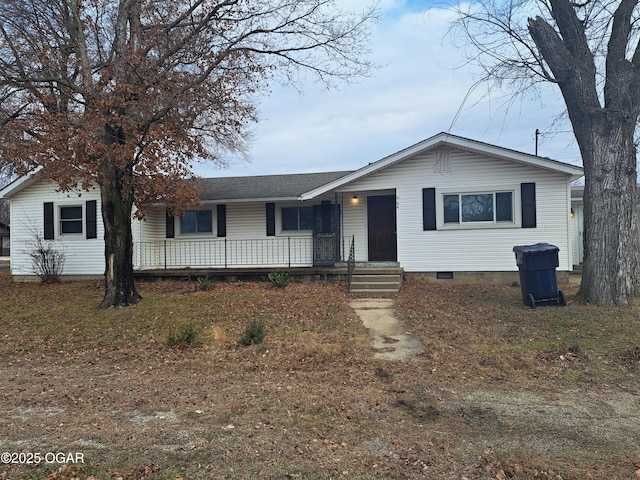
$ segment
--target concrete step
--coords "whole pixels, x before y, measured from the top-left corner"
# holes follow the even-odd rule
[[[353,275],[353,279],[357,279],[358,281],[369,282],[396,282],[400,280],[401,276],[402,275],[396,274],[357,274],[357,273]]]
[[[393,295],[397,294],[399,290],[397,289],[372,290],[368,289],[355,289],[351,288],[350,293],[358,295],[364,295],[373,297]]]
[[[402,275],[404,271],[400,268],[396,267],[378,267],[360,268],[356,267],[354,271],[354,275],[372,275],[376,276],[381,275]]]
[[[385,290],[392,290],[397,292],[400,288],[400,284],[396,282],[396,283],[387,282],[385,283],[368,283],[370,284],[362,283],[353,283],[352,281],[351,287],[351,291],[358,290],[376,291]]]
[[[402,275],[398,273],[384,273],[376,274],[369,272],[365,273],[355,273],[352,278],[350,292],[360,294],[369,294],[376,295],[397,293],[401,287],[402,281]]]

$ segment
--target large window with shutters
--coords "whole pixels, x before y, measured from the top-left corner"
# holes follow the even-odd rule
[[[514,207],[513,203],[514,195],[514,191],[499,191],[497,192],[461,193],[447,194],[443,194],[443,210],[444,224],[499,223],[514,223]]]
[[[64,237],[68,239],[93,239],[97,238],[97,200],[90,200],[75,204],[64,204],[54,205],[54,202],[45,202],[43,205],[43,235],[45,240],[53,240],[58,237]]]
[[[511,188],[482,189],[476,190],[463,188],[458,191],[444,191],[434,188],[426,188],[422,189],[423,225],[423,231],[433,231],[442,228],[511,228],[515,227],[526,228],[536,228],[537,224],[536,203],[536,183],[521,183],[519,188],[515,185]]]
[[[183,216],[179,217],[179,223],[168,209],[165,215],[166,238],[175,238],[177,234],[187,235],[196,234],[212,234],[214,225],[213,214],[213,210],[207,209],[202,210],[191,210],[186,212]],[[227,237],[227,217],[225,204],[218,204],[216,207],[216,221],[217,237]],[[180,231],[176,231],[178,223]]]

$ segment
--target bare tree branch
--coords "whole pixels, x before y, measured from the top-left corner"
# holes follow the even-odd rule
[[[580,293],[588,300],[599,305],[626,305],[631,297],[640,296],[640,278],[637,273],[640,263],[640,242],[636,215],[637,189],[637,153],[634,139],[640,115],[640,17],[637,0],[571,2],[567,0],[525,0],[521,2],[482,3],[480,9],[461,16],[457,23],[465,38],[475,51],[472,61],[478,62],[487,73],[487,80],[501,81],[506,78],[516,79],[522,85],[531,85],[543,78],[554,82],[560,88],[580,151],[585,169],[584,220],[584,268]],[[528,35],[522,33],[520,23],[527,23]]]
[[[275,80],[293,84],[297,73],[310,74],[328,86],[349,81],[368,72],[368,27],[376,15],[372,8],[356,15],[339,11],[332,0],[195,0],[188,2],[165,0],[37,0],[30,2],[0,2],[0,123],[0,157],[13,158],[24,168],[42,166],[43,174],[56,181],[63,190],[98,184],[101,192],[105,230],[105,263],[108,267],[104,306],[129,304],[137,301],[131,263],[131,210],[134,202],[140,215],[161,201],[177,212],[199,202],[193,183],[185,183],[194,161],[224,162],[224,153],[241,153],[246,149],[250,125],[257,120],[257,99]]]

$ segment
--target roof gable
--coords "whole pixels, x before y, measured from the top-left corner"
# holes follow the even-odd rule
[[[37,175],[36,174],[43,168],[39,167],[18,178],[13,181],[0,190],[0,198],[10,198],[28,187],[34,183],[35,183]]]
[[[446,146],[505,160],[566,174],[573,180],[580,178],[583,174],[583,168],[544,157],[540,157],[493,145],[449,134],[443,132],[427,139],[348,174],[334,181],[304,193],[300,196],[300,200],[308,200],[327,192],[370,175],[381,171],[391,166],[412,158],[417,155]]]

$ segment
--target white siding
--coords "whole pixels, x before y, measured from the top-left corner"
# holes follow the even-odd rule
[[[11,270],[13,275],[20,276],[30,276],[34,275],[32,264],[29,254],[32,249],[35,236],[43,237],[44,227],[44,202],[54,202],[55,239],[53,242],[56,249],[64,253],[65,259],[63,275],[104,275],[104,231],[100,215],[101,205],[99,190],[91,190],[80,194],[55,192],[55,186],[47,182],[38,182],[11,198],[12,235],[11,240]],[[64,206],[83,206],[83,234],[60,235],[59,216],[59,207]],[[97,239],[86,239],[84,222],[86,217],[85,206],[87,200],[97,200]]]
[[[391,187],[396,191],[398,260],[405,270],[411,272],[459,271],[517,271],[513,247],[544,242],[559,246],[560,270],[570,270],[572,266],[572,244],[570,237],[569,179],[566,175],[516,163],[487,157],[481,157],[457,150],[450,150],[447,164],[436,164],[436,152],[410,159],[364,178],[343,188],[346,198],[353,192],[369,191],[372,195]],[[443,225],[442,210],[442,193],[495,191],[500,189],[512,189],[515,194],[514,213],[516,224],[507,228],[492,226],[486,227],[453,228]],[[536,182],[537,228],[529,229],[519,228],[520,216],[520,186],[521,182]],[[438,231],[423,231],[422,218],[422,188],[436,188]],[[354,232],[357,239],[364,235],[365,241],[357,244],[356,258],[362,259],[366,246],[366,202],[360,201],[358,209],[345,207],[345,225],[353,218],[360,232]]]
[[[149,242],[161,240],[165,238],[166,230],[165,222],[166,212],[164,208],[150,211],[140,223],[139,221],[139,234],[134,237],[134,242]]]
[[[343,196],[343,235],[345,242],[345,247],[343,256],[344,260],[348,258],[351,239],[354,238],[355,250],[355,260],[359,262],[368,260],[367,212],[367,194],[363,191],[353,191]],[[357,199],[352,198],[357,194]]]
[[[364,190],[350,191],[340,196],[343,202],[343,232],[346,247],[344,256],[345,260],[349,254],[349,246],[352,238],[354,239],[355,251],[355,261],[360,262],[364,262],[368,260],[368,219],[367,215],[368,209],[368,196],[373,195],[393,195],[396,190],[383,189],[379,187],[384,187],[384,182],[377,185],[373,185],[375,189],[368,191]]]
[[[574,202],[572,205],[573,215],[571,223],[572,225],[573,249],[573,264],[578,265],[582,263],[583,259],[583,232],[584,208],[582,202]]]

